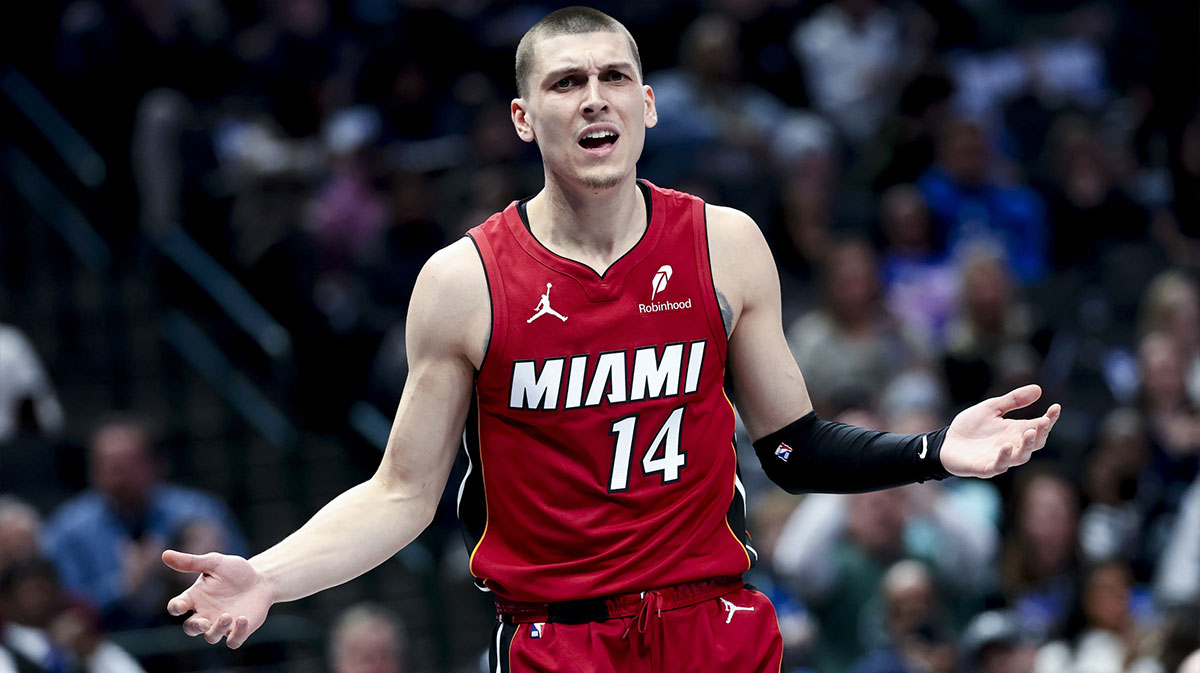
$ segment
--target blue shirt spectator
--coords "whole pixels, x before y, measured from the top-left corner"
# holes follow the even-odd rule
[[[246,555],[247,545],[228,507],[213,495],[161,482],[146,426],[136,421],[122,420],[103,425],[93,436],[89,452],[91,488],[63,504],[49,519],[43,536],[44,549],[57,566],[65,588],[99,609],[106,629],[144,627],[160,620],[167,576],[158,557],[193,521],[213,521],[222,531],[221,548],[204,550]]]
[[[982,245],[1004,250],[1013,271],[1024,285],[1043,279],[1048,267],[1048,230],[1044,205],[1034,191],[1023,185],[1001,185],[990,178],[991,162],[983,129],[974,122],[960,121],[948,125],[941,140],[939,165],[928,170],[916,183],[928,205],[936,231],[942,239],[947,253],[952,257],[959,257]]]

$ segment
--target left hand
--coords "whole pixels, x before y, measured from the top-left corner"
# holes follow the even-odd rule
[[[940,458],[945,469],[954,475],[988,478],[1005,472],[1008,468],[1026,463],[1035,451],[1044,448],[1049,432],[1061,414],[1061,406],[1057,403],[1050,406],[1044,415],[1035,419],[1005,419],[1004,414],[1028,406],[1040,398],[1042,390],[1038,385],[1028,385],[1016,389],[1002,396],[985,400],[960,412],[952,421],[941,449]]]

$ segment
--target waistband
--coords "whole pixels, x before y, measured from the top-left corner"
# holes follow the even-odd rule
[[[653,593],[655,600],[655,607],[659,612],[696,604],[742,588],[745,584],[740,575],[704,579],[656,589],[649,591],[555,603],[536,603],[512,601],[499,596],[494,596],[499,620],[508,623],[554,623],[579,624],[637,615],[643,609],[646,596]]]

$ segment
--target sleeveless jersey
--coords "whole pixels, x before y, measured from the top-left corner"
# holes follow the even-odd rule
[[[704,203],[694,196],[658,188],[644,181],[638,183],[650,204],[647,229],[638,243],[603,273],[549,251],[532,235],[517,201],[468,232],[483,260],[493,312],[489,345],[477,378],[463,443],[471,463],[459,491],[459,513],[470,555],[470,569],[480,586],[514,601],[557,602],[647,590],[709,577],[743,573],[756,553],[747,543],[744,492],[737,477],[734,411],[724,391],[726,337],[709,266]]]

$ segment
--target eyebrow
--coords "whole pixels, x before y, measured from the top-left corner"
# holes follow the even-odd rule
[[[580,72],[585,66],[569,65],[550,71],[543,79],[543,83],[549,83],[556,82],[565,77]],[[615,61],[606,64],[600,67],[600,71],[603,72],[614,70],[635,70],[633,63],[629,61]]]

